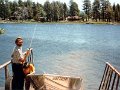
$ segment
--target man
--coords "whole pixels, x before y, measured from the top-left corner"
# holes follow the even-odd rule
[[[15,47],[13,52],[12,55],[12,61],[11,59],[12,63],[12,67],[13,75],[12,86],[12,90],[23,90],[24,86],[24,81],[25,75],[23,71],[23,64],[25,61],[27,56],[29,55],[30,51],[31,50],[27,50],[24,54],[22,51],[23,39],[20,37],[18,37],[15,41],[16,47]]]

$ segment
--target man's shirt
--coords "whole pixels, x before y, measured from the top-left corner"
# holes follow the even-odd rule
[[[14,50],[13,49],[12,58],[12,63],[14,63],[21,64],[21,63],[20,59],[25,57],[24,56],[24,55],[22,51],[22,47],[16,46]]]

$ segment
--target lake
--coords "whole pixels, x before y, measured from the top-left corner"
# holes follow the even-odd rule
[[[23,37],[24,41],[23,50],[25,51],[30,45],[31,40],[34,32],[35,31],[35,35],[33,39],[32,46],[34,54],[34,61],[36,69],[36,73],[40,73],[43,72],[51,74],[57,74],[71,76],[82,77],[83,79],[83,88],[86,90],[97,90],[99,87],[102,77],[105,66],[105,62],[109,62],[119,70],[120,70],[120,26],[118,25],[109,25],[105,24],[101,25],[89,24],[0,24],[0,28],[4,28],[6,30],[4,34],[0,35],[0,64],[1,64],[11,59],[11,53],[15,45],[14,43],[15,39],[19,36]],[[4,87],[4,70],[0,70],[0,87]],[[34,29],[36,25],[36,30]],[[11,72],[11,68],[10,66],[10,70]]]

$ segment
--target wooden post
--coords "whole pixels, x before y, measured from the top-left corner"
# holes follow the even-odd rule
[[[118,76],[116,88],[116,90],[118,90],[119,85],[119,81],[120,77]]]
[[[111,82],[113,71],[111,69],[110,77],[108,85],[107,90],[109,90],[109,89]]]
[[[99,89],[100,90],[103,85],[103,81],[105,77],[106,72],[108,67],[107,68],[107,64],[106,64],[103,76],[100,84]]]
[[[6,65],[5,68],[5,80],[7,80],[9,76],[8,67],[8,65]]]
[[[109,66],[107,64],[106,73],[105,71],[103,82],[102,89],[105,87],[106,83],[107,75],[109,70]]]
[[[103,89],[107,90],[107,87],[109,82],[110,72],[110,68],[108,68],[108,72],[106,76],[105,83],[105,88]]]
[[[114,88],[115,81],[116,79],[117,73],[115,73],[115,74],[112,85],[111,90],[115,89]]]

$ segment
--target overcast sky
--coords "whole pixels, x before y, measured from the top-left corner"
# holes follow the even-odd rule
[[[80,9],[82,9],[83,1],[85,0],[74,0],[79,6]],[[50,2],[55,1],[65,2],[68,6],[70,1],[71,0],[49,0]],[[43,3],[47,0],[30,0],[34,2],[40,2],[38,3],[45,4]],[[108,0],[112,3],[111,4],[115,3],[119,3],[120,5],[120,0]],[[9,0],[12,1],[17,1],[15,0]],[[94,0],[91,0],[92,3]],[[22,0],[25,1],[27,0]]]

